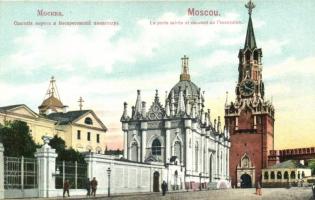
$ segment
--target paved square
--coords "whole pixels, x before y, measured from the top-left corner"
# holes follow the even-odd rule
[[[163,196],[159,193],[153,193],[132,195],[124,196],[126,195],[120,196],[114,196],[110,198],[104,197],[100,197],[101,199],[138,200],[199,200],[204,200],[208,199],[221,200],[257,200],[261,199],[266,200],[313,200],[311,188],[307,187],[305,188],[293,188],[289,189],[281,188],[262,188],[262,196],[257,196],[255,193],[255,188],[245,189],[237,189],[217,190],[189,192],[169,193],[165,196]]]

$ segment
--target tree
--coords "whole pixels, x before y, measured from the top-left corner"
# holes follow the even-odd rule
[[[117,150],[111,150],[113,149],[108,150],[106,145],[105,154],[106,155],[119,155],[123,154],[123,151],[118,148]]]
[[[313,177],[315,174],[315,159],[311,159],[309,160],[308,161],[308,167],[311,168]]]
[[[18,121],[17,120],[12,122],[10,121],[5,122],[4,125],[0,125],[0,141],[2,142],[5,149],[4,151],[4,155],[7,156],[19,157],[21,156],[30,157],[34,157],[34,154],[38,145],[36,145],[30,133],[29,127],[28,126],[26,122]]]
[[[72,148],[66,149],[66,145],[64,140],[56,135],[50,140],[50,141],[49,145],[53,148],[56,149],[56,153],[58,154],[57,160],[60,161],[72,161],[72,162],[76,161],[80,163],[85,163],[84,156],[80,153]]]

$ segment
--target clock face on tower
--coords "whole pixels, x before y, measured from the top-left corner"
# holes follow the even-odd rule
[[[241,95],[244,96],[250,96],[254,93],[255,89],[255,85],[254,81],[250,79],[245,79],[247,80],[243,80],[240,84],[239,89]]]

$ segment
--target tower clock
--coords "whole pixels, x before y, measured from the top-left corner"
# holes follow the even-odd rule
[[[274,148],[274,108],[271,102],[265,100],[264,95],[265,94],[262,73],[262,49],[257,47],[254,32],[252,20],[252,11],[255,6],[251,0],[245,5],[248,10],[249,17],[244,47],[239,50],[238,56],[239,60],[238,71],[238,82],[235,89],[236,95],[235,101],[225,105],[225,123],[230,133],[230,140],[231,144],[230,153],[230,173],[232,185],[236,187],[252,187],[256,182],[261,180],[261,169],[268,167],[268,152]]]

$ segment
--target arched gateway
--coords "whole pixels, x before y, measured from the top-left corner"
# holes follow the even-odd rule
[[[247,174],[243,174],[241,177],[241,188],[251,188],[252,186],[252,181],[251,176]]]

